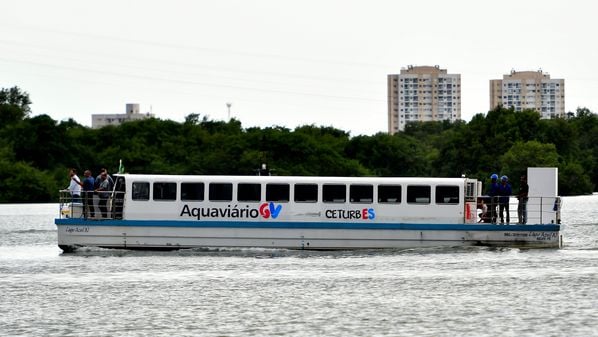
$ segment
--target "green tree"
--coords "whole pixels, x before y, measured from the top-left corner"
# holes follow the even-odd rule
[[[59,186],[52,176],[43,171],[38,170],[23,162],[9,162],[0,158],[0,192],[0,202],[41,202],[56,201],[58,198],[58,192]]]
[[[59,127],[53,119],[46,115],[40,115],[32,118],[28,118],[4,129],[1,133],[7,137],[8,141],[11,145],[15,155],[15,160],[29,163],[33,166],[43,170],[50,169],[63,164],[65,162],[70,163],[74,166],[79,166],[81,163],[76,162],[75,153],[69,149],[69,141],[65,135],[65,128]]]
[[[32,103],[27,92],[24,92],[16,86],[8,89],[4,88],[0,89],[0,128],[7,125],[15,123],[24,119],[30,112],[30,104]]]
[[[355,137],[349,141],[345,151],[347,157],[356,159],[370,174],[378,176],[412,176],[425,175],[429,174],[430,165],[434,151],[426,146],[416,139],[410,136],[402,134],[389,135],[384,133],[379,133],[373,136],[361,136]]]
[[[579,149],[579,153],[577,156],[573,155],[567,157],[569,161],[578,161],[583,167],[585,172],[589,175],[593,185],[596,189],[598,186],[598,116],[586,108],[578,108],[577,110],[576,117],[569,119],[568,122],[572,125],[573,131],[571,141],[575,141],[578,145]]]
[[[591,194],[593,190],[593,186],[589,176],[586,173],[582,166],[578,163],[568,163],[559,170],[559,194],[564,195],[570,195]]]
[[[527,175],[527,167],[556,167],[559,165],[558,158],[558,154],[554,144],[543,144],[537,141],[531,141],[525,142],[517,141],[501,158],[502,166],[500,170],[500,174],[510,176],[513,185],[518,185],[518,179],[515,179],[523,175]]]

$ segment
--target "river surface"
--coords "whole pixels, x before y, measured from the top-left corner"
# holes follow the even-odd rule
[[[0,204],[0,336],[369,336],[598,336],[598,195],[563,198],[562,217],[564,224],[564,249],[459,248],[365,251],[317,252],[260,249],[186,250],[171,252],[139,252],[120,250],[88,249],[64,255],[56,245],[56,228],[52,221],[58,213],[58,204]]]

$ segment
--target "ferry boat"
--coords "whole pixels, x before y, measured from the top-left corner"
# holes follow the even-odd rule
[[[80,247],[98,247],[128,249],[169,250],[204,247],[258,247],[314,250],[404,248],[481,245],[506,247],[561,248],[560,198],[556,195],[556,168],[529,168],[528,172],[529,192],[527,224],[517,224],[516,199],[510,206],[512,223],[500,225],[480,215],[485,199],[488,207],[494,207],[491,199],[482,196],[482,182],[470,178],[362,177],[226,176],[202,176],[123,174],[114,176],[114,190],[100,197],[107,206],[102,213],[98,206],[98,196],[88,198],[86,202],[73,201],[68,191],[61,191],[60,213],[55,221],[58,231],[58,245],[64,252],[71,252]]]

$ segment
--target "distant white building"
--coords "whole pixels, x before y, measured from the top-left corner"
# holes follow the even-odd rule
[[[125,122],[129,121],[140,120],[150,118],[155,116],[150,113],[140,113],[139,104],[130,103],[126,105],[126,114],[92,114],[92,128],[99,128],[110,125],[119,125]]]

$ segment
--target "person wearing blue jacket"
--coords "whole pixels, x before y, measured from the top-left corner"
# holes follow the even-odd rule
[[[94,186],[95,182],[90,170],[85,170],[84,174],[84,178],[82,182],[77,183],[82,187],[83,191],[84,218],[94,218],[95,216],[94,205],[93,200],[94,190]]]
[[[512,189],[507,176],[503,175],[501,178],[501,183],[498,188],[499,200],[499,208],[500,220],[501,224],[504,224],[504,213],[506,209],[506,223],[508,224],[510,223],[509,200],[512,193]]]
[[[499,176],[495,173],[490,176],[491,180],[491,183],[487,194],[490,198],[489,207],[491,222],[495,224],[497,220],[497,212],[496,208],[498,203],[498,198],[500,186],[497,181]]]

